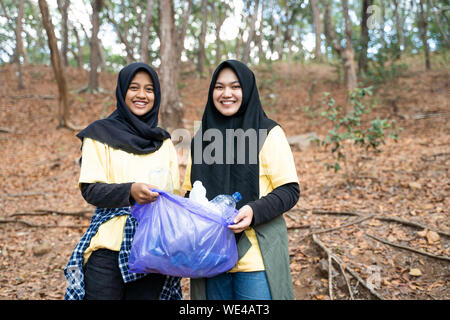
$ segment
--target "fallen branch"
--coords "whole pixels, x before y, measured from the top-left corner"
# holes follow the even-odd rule
[[[333,269],[332,264],[332,256],[330,255],[328,255],[328,276],[329,288],[329,292],[330,300],[334,300],[333,297],[333,291],[332,289],[333,285],[332,280],[333,276],[332,273]]]
[[[350,285],[348,278],[344,270],[344,268],[342,264],[339,264],[340,269],[343,276],[345,280],[348,290],[350,294],[351,300],[354,300],[353,292]]]
[[[366,220],[373,218],[374,217],[370,215],[368,216],[364,216],[359,219],[357,219],[341,226],[331,228],[327,229],[322,229],[314,231],[312,231],[305,235],[301,240],[302,240],[311,235],[319,234],[323,233],[330,232],[343,228],[357,224],[358,224]]]
[[[9,215],[9,217],[22,216],[40,216],[52,214],[59,215],[73,216],[77,216],[86,217],[85,214],[90,212],[91,214],[92,210],[84,210],[72,212],[68,212],[58,211],[50,209],[36,209],[35,212],[19,212]]]
[[[391,245],[391,246],[407,250],[420,254],[431,257],[437,259],[448,261],[450,261],[450,257],[444,256],[440,256],[436,255],[423,251],[417,250],[413,248],[406,246],[405,246],[398,244],[393,243],[383,239],[377,237],[366,233],[365,235],[376,240],[385,244]]]
[[[364,215],[364,214],[356,212],[346,212],[330,211],[312,210],[312,214],[321,214],[326,215],[324,214],[337,215],[345,215],[360,216]]]
[[[3,198],[14,197],[26,197],[30,196],[43,195],[47,194],[47,192],[22,192],[24,193],[7,194],[4,195]]]
[[[1,127],[0,128],[0,132],[7,133],[14,133],[14,130],[9,128]]]
[[[90,226],[86,225],[39,225],[28,222],[23,220],[7,219],[0,219],[0,224],[7,223],[19,223],[25,226],[35,228],[86,228]]]
[[[351,268],[347,266],[346,265],[345,269],[362,284],[365,288],[369,290],[370,293],[376,297],[381,300],[384,300],[384,298],[374,290],[366,285],[365,281]],[[341,266],[345,264],[336,256],[318,239],[316,235],[312,235],[313,241],[327,253],[328,257],[331,257],[337,263]]]
[[[450,237],[450,233],[443,231],[415,222],[405,220],[395,217],[390,217],[378,215],[373,214],[372,218],[379,220],[393,222],[395,222],[406,225],[422,229],[427,229],[435,232],[441,235],[445,236]],[[321,214],[326,215],[324,214],[337,215],[342,215],[363,216],[367,216],[371,214],[367,214],[355,212],[346,212],[328,211],[314,210],[313,209],[312,214]]]
[[[341,226],[331,228],[327,229],[323,229],[311,232],[310,234],[318,234],[323,233],[330,232],[343,228],[357,224],[358,224],[366,220],[373,218],[372,214],[368,216],[365,216],[348,223]]]
[[[438,230],[428,226],[415,222],[405,220],[395,217],[378,216],[374,216],[375,219],[386,221],[395,222],[406,225],[418,228],[431,230],[441,235],[445,236],[450,237],[450,233],[448,233],[444,231]]]
[[[440,113],[433,113],[421,114],[417,114],[412,117],[413,120],[427,119],[428,118],[439,117],[441,118],[450,117],[450,112],[444,112]]]
[[[302,225],[298,226],[293,226],[287,227],[288,230],[303,229],[309,228],[312,226],[308,225]]]
[[[444,152],[435,154],[425,157],[426,156],[421,156],[421,159],[424,161],[435,161],[436,159],[436,157],[443,156],[445,156],[450,155],[450,153],[445,153]]]
[[[55,97],[52,95],[42,95],[44,96],[38,95],[19,95],[17,96],[12,96],[9,98],[18,99],[36,99],[53,100]]]
[[[37,212],[43,213],[60,215],[77,216],[85,216],[83,215],[87,213],[91,213],[94,211],[91,209],[85,209],[77,211],[72,211],[66,212],[54,210],[52,209],[40,208],[35,210]]]

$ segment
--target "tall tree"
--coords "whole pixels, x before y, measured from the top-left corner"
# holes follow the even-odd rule
[[[54,29],[49,12],[48,6],[46,0],[38,0],[39,6],[42,16],[42,21],[47,34],[49,46],[51,54],[51,62],[58,89],[59,96],[58,98],[59,108],[58,115],[59,127],[67,127],[73,129],[77,129],[69,121],[69,116],[68,93],[66,78],[64,68],[61,59],[57,44],[57,39],[55,35]]]
[[[242,58],[243,63],[247,64],[250,60],[250,54],[251,44],[253,41],[255,37],[256,20],[257,20],[259,4],[259,0],[255,0],[253,7],[253,11],[249,13],[248,19],[249,25],[248,38],[244,45],[244,48]]]
[[[206,59],[205,42],[207,30],[208,12],[208,0],[202,0],[201,5],[201,10],[202,18],[201,29],[200,34],[198,40],[198,44],[197,67],[197,71],[201,76],[204,72],[204,67]]]
[[[262,40],[263,40],[264,14],[264,1],[261,2],[261,7],[260,22],[258,34],[257,39],[258,53],[259,63],[262,63],[265,59],[265,53],[263,47]]]
[[[68,29],[69,31],[68,24],[68,11],[70,4],[70,0],[57,0],[57,2],[58,8],[61,14],[62,20],[61,18],[62,32],[62,40],[61,53],[64,65],[64,66],[68,66],[69,65],[68,60],[68,42],[69,44],[68,35]]]
[[[425,60],[426,70],[430,70],[431,69],[430,58],[430,52],[428,42],[428,16],[426,10],[425,12],[424,4],[424,0],[420,0],[419,4],[420,10],[419,23],[421,36],[423,44],[423,46],[425,54]]]
[[[161,106],[161,123],[164,128],[170,132],[171,130],[182,127],[183,109],[179,98],[178,83],[179,67],[177,44],[178,39],[176,31],[174,16],[174,7],[173,0],[159,0],[159,7],[160,31],[160,57],[161,61],[159,73],[161,80],[161,89],[162,93]]]
[[[319,0],[312,0],[310,1],[312,12],[312,16],[314,28],[315,36],[315,47],[314,51],[315,55],[314,59],[320,62],[322,60],[321,43],[322,26],[320,16],[319,4]]]
[[[360,40],[361,50],[359,51],[358,64],[358,70],[360,74],[367,72],[367,55],[369,39],[368,20],[369,16],[368,9],[373,3],[373,0],[362,0],[361,15],[362,16],[361,23],[361,33]]]
[[[405,50],[405,42],[403,26],[403,22],[400,16],[400,0],[393,0],[394,6],[394,19],[396,28],[397,38],[400,53],[401,52]]]
[[[282,43],[284,44],[288,44],[289,53],[288,54],[288,61],[291,62],[292,60],[292,47],[293,43],[292,30],[294,26],[295,24],[296,26],[296,21],[299,17],[300,21],[302,19],[303,15],[299,16],[299,14],[301,10],[301,3],[299,2],[295,2],[291,4],[286,4],[286,11],[288,19],[285,25],[284,35]],[[299,42],[300,44],[301,42],[301,38]]]
[[[20,0],[19,3],[18,13],[16,25],[16,50],[15,52],[16,56],[15,56],[18,67],[18,89],[20,90],[24,89],[23,81],[21,57],[24,51],[23,46],[22,30],[24,11],[24,0]]]
[[[222,26],[227,16],[227,12],[230,8],[229,4],[222,2],[213,1],[211,5],[211,10],[215,26],[215,38],[216,52],[215,65],[219,64],[222,58],[221,45],[220,34]]]
[[[187,7],[184,11],[180,18],[181,20],[180,26],[178,29],[175,25],[174,30],[176,33],[176,47],[177,61],[176,59],[177,64],[179,64],[181,60],[181,56],[184,49],[184,42],[186,34],[187,27],[190,15],[191,15],[193,4],[193,0],[188,0]]]
[[[357,76],[356,67],[354,59],[354,54],[352,38],[352,31],[350,18],[348,8],[348,0],[341,0],[345,24],[345,33],[346,45],[344,48],[336,35],[332,21],[331,12],[331,3],[327,0],[323,0],[325,9],[325,14],[324,18],[325,22],[325,34],[328,41],[339,55],[342,61],[346,86],[348,91],[353,91],[357,86]]]
[[[92,11],[92,15],[91,19],[92,23],[92,29],[90,43],[90,69],[88,86],[88,90],[94,92],[99,91],[100,87],[99,84],[99,80],[98,67],[100,63],[100,47],[98,35],[99,30],[100,26],[100,19],[99,15],[103,5],[103,0],[91,0]]]
[[[149,43],[150,27],[152,24],[153,15],[154,7],[154,0],[147,0],[146,6],[146,10],[143,27],[141,34],[140,52],[141,60],[145,63],[149,64],[149,56],[148,49]]]
[[[76,28],[77,27],[72,27],[73,34],[75,35],[76,43],[77,47],[77,51],[71,49],[72,53],[76,59],[78,68],[82,69],[83,67],[83,56],[81,42],[78,32]]]

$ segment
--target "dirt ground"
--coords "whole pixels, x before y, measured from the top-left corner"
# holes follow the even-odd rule
[[[342,174],[326,170],[325,165],[333,160],[330,151],[314,145],[301,149],[292,147],[300,181],[301,195],[299,202],[285,217],[288,226],[292,274],[296,299],[418,299],[450,299],[450,242],[449,195],[450,141],[449,68],[436,62],[431,72],[424,72],[422,65],[413,59],[406,62],[410,68],[398,79],[385,81],[367,102],[373,105],[373,117],[394,119],[403,128],[397,143],[387,139],[381,153],[368,152],[346,143],[349,170],[357,176],[349,183]],[[63,269],[73,249],[88,226],[94,208],[85,202],[78,189],[80,142],[71,130],[58,128],[57,112],[58,108],[57,89],[51,68],[44,66],[24,66],[25,90],[17,91],[16,66],[0,67],[0,224],[0,299],[63,299],[66,284]],[[338,81],[335,68],[325,65],[279,65],[255,68],[261,99],[267,114],[282,125],[288,137],[313,132],[322,137],[331,128],[328,122],[320,117],[320,107],[324,92],[329,92],[338,103],[344,103],[346,95],[343,85]],[[67,74],[70,92],[71,120],[82,127],[101,117],[109,115],[114,109],[115,74],[101,73],[100,84],[107,92],[94,94],[74,92],[87,84],[88,72],[69,68]],[[210,78],[200,78],[185,70],[180,78],[181,100],[185,107],[185,128],[192,130],[194,120],[200,120],[205,101]],[[188,279],[183,279],[184,298],[189,299]],[[180,171],[184,172],[184,164],[180,150]],[[329,257],[332,257],[332,269],[329,273]]]

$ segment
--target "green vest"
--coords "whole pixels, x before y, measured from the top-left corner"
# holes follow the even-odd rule
[[[264,262],[265,270],[273,300],[294,300],[294,295],[290,267],[288,244],[287,229],[285,221],[282,215],[264,224],[254,227]],[[192,300],[206,300],[206,282],[204,277],[197,279],[191,279],[190,294]],[[250,242],[244,232],[237,245],[239,259],[246,253],[251,246]]]

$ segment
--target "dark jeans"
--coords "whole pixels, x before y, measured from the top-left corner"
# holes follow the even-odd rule
[[[118,252],[105,249],[100,249],[93,252],[89,258],[84,268],[85,294],[84,300],[158,300],[160,295],[166,276],[159,274],[149,274],[143,278],[128,283],[124,283],[118,264]]]

